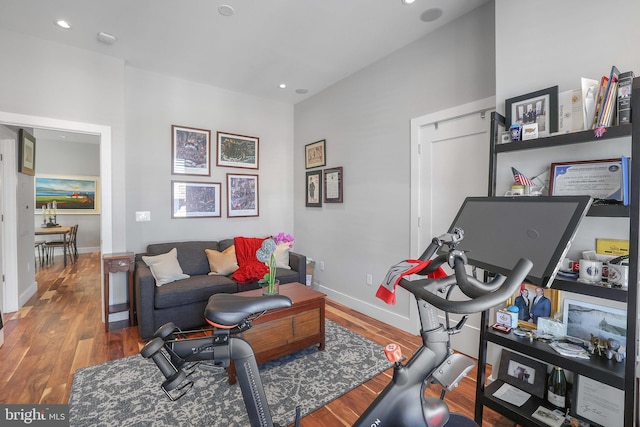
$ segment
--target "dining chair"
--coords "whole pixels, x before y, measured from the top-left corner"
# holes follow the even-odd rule
[[[47,252],[47,258],[53,260],[55,253],[56,248],[63,248],[63,254],[66,253],[74,263],[78,255],[77,254],[76,238],[78,226],[77,224],[70,227],[70,232],[64,240],[48,241],[45,244],[45,248]]]

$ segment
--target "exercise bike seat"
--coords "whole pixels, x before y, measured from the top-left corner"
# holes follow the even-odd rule
[[[207,322],[214,326],[224,328],[233,328],[251,315],[265,311],[274,309],[290,307],[293,303],[289,298],[283,295],[276,295],[253,297],[240,296],[233,294],[228,294],[223,293],[211,295],[205,309],[205,318]]]

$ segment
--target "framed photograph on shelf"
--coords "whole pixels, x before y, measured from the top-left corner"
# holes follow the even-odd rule
[[[259,216],[259,198],[258,175],[246,174],[227,174],[227,217],[246,217]]]
[[[588,195],[596,199],[615,201],[625,205],[629,205],[629,158],[623,156],[619,158],[597,160],[551,163],[549,179],[549,195],[556,196]]]
[[[322,207],[322,173],[321,169],[316,171],[312,171],[306,172],[306,186],[305,184],[306,193],[305,200],[306,200],[305,207]]]
[[[596,427],[622,427],[624,424],[624,390],[616,388],[581,375],[575,375],[574,380],[574,397],[572,401],[571,415]]]
[[[222,132],[217,132],[217,159],[216,164],[217,166],[255,169],[259,169],[259,138],[250,136],[240,135]]]
[[[582,301],[573,300],[565,298],[563,302],[563,321],[566,325],[567,329],[567,337],[584,341],[589,343],[592,335],[605,340],[612,339],[617,341],[625,347],[626,342],[627,312],[623,310],[608,306],[597,305]]]
[[[546,364],[519,354],[511,352],[503,348],[502,350],[498,375],[498,379],[517,388],[540,398],[544,398],[546,379],[547,373]]]
[[[172,218],[200,218],[221,217],[221,183],[190,182],[176,181],[172,181]]]
[[[76,176],[54,175],[38,175],[35,179],[35,205],[36,209],[40,209],[55,201],[58,214],[100,214],[99,178],[94,176]]]
[[[560,291],[554,289],[541,287],[525,282],[511,298],[507,302],[507,306],[516,306],[519,308],[518,315],[518,325],[530,329],[537,329],[537,317],[552,317],[561,311],[560,296]],[[535,309],[532,304],[538,292],[541,296],[547,299],[550,303],[542,302],[537,302]],[[530,316],[533,312],[533,318]]]
[[[24,129],[19,129],[19,157],[18,172],[26,174],[26,175],[35,176],[35,156],[36,142],[35,138]]]
[[[530,93],[505,100],[505,128],[508,129],[514,122],[521,126],[536,123],[538,126],[538,136],[543,137],[548,136],[552,133],[558,131],[558,86],[554,86],[549,88]]]
[[[343,168],[340,167],[325,169],[324,172],[324,203],[343,203]]]
[[[326,165],[326,140],[322,140],[309,144],[305,145],[305,165],[306,169],[314,168]]]
[[[211,172],[210,155],[210,130],[198,129],[172,125],[172,174],[177,175],[186,175],[209,176]]]

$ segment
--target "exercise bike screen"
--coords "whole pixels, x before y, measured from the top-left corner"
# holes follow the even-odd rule
[[[466,198],[450,228],[450,232],[456,227],[464,229],[464,238],[457,248],[466,251],[469,263],[493,273],[508,274],[520,258],[527,258],[533,262],[533,267],[526,279],[532,283],[541,286],[549,286],[557,273],[560,261],[565,257],[579,225],[591,205],[591,198],[587,196],[523,197],[472,197]]]

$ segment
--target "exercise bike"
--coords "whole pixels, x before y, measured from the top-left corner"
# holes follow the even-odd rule
[[[445,391],[453,390],[475,364],[475,360],[453,352],[450,346],[450,335],[458,333],[463,326],[468,314],[484,311],[503,302],[513,295],[533,266],[530,260],[520,259],[507,277],[498,274],[486,283],[466,273],[467,258],[464,252],[455,248],[463,239],[463,229],[455,229],[450,233],[433,239],[419,260],[404,261],[391,268],[385,280],[389,292],[395,292],[395,286],[400,286],[416,296],[421,326],[422,344],[407,361],[394,344],[384,349],[388,359],[394,363],[393,379],[355,423],[356,427],[385,426],[478,426],[473,420],[462,415],[450,413],[443,399]],[[253,320],[269,310],[291,306],[291,301],[286,296],[245,297],[229,294],[216,294],[210,298],[205,310],[205,320],[214,327],[209,337],[188,338],[170,323],[159,328],[154,337],[141,351],[142,356],[153,360],[166,378],[161,387],[171,400],[184,396],[191,384],[188,378],[198,362],[207,360],[226,368],[233,359],[251,427],[274,427],[253,351],[249,343],[234,334],[250,329]],[[439,322],[436,308],[448,313],[453,313],[465,315],[458,324],[451,328]],[[443,388],[441,398],[425,398],[425,389],[434,383]],[[470,299],[461,302],[448,299],[455,285]],[[439,268],[447,263],[453,270],[453,274],[447,275]],[[406,280],[410,274],[430,277],[414,280]],[[299,426],[300,414],[297,409],[295,423]]]

